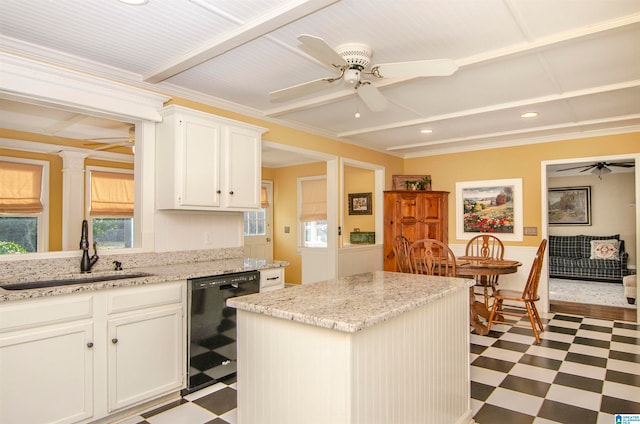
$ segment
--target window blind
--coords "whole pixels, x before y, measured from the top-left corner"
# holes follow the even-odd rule
[[[127,173],[121,173],[97,171],[91,171],[91,193],[90,216],[122,216],[133,217],[134,207],[134,175]]]
[[[4,161],[0,161],[0,213],[24,214],[33,213],[38,213],[43,211],[43,206],[41,200],[43,166],[39,165]]]
[[[327,196],[326,185],[326,179],[322,178],[323,179],[301,180],[301,208],[300,221],[304,222],[323,221],[327,219],[327,207],[326,200]]]

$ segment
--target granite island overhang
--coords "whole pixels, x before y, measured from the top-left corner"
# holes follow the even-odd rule
[[[238,350],[238,420],[239,424],[262,423],[390,423],[471,423],[469,353],[469,290],[474,280],[377,271],[265,293],[227,299],[228,306],[237,308]]]

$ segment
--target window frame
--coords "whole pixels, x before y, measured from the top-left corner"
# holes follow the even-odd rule
[[[50,222],[49,224],[50,208],[49,196],[50,188],[50,162],[41,160],[4,156],[0,156],[1,161],[43,166],[42,167],[41,193],[40,198],[43,208],[42,212],[27,214],[2,214],[2,216],[29,217],[37,217],[37,237],[36,252],[29,252],[32,253],[47,252],[49,244],[49,232]]]

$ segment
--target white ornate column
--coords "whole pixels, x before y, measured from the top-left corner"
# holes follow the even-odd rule
[[[84,160],[88,154],[78,152],[64,151],[57,152],[63,160],[62,181],[63,181],[62,194],[62,249],[66,251],[78,250],[81,236],[81,228],[82,220],[85,219],[85,171]]]

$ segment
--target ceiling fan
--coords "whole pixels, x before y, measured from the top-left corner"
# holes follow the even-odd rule
[[[590,169],[592,174],[597,175],[601,180],[603,175],[613,172],[609,167],[617,167],[630,168],[635,166],[635,162],[622,162],[618,163],[600,162],[596,162],[589,165],[582,165],[580,166],[562,169],[559,169],[558,172],[571,170],[583,168],[580,173],[589,171]]]
[[[372,50],[368,45],[361,43],[351,43],[343,44],[334,49],[321,38],[315,36],[303,34],[296,38],[303,44],[299,46],[302,50],[322,63],[334,68],[339,74],[334,77],[323,78],[296,85],[269,93],[272,101],[282,101],[319,91],[327,87],[334,82],[342,80],[353,88],[365,104],[371,111],[376,112],[383,110],[387,107],[387,100],[371,81],[363,79],[364,74],[378,79],[387,78],[407,78],[451,75],[458,69],[458,65],[452,59],[440,59],[399,62],[371,65]]]
[[[90,148],[97,151],[106,150],[123,146],[131,147],[135,154],[135,126],[130,126],[128,132],[130,137],[117,137],[95,138],[87,140],[94,143],[85,143],[85,146],[95,145],[97,147]]]

